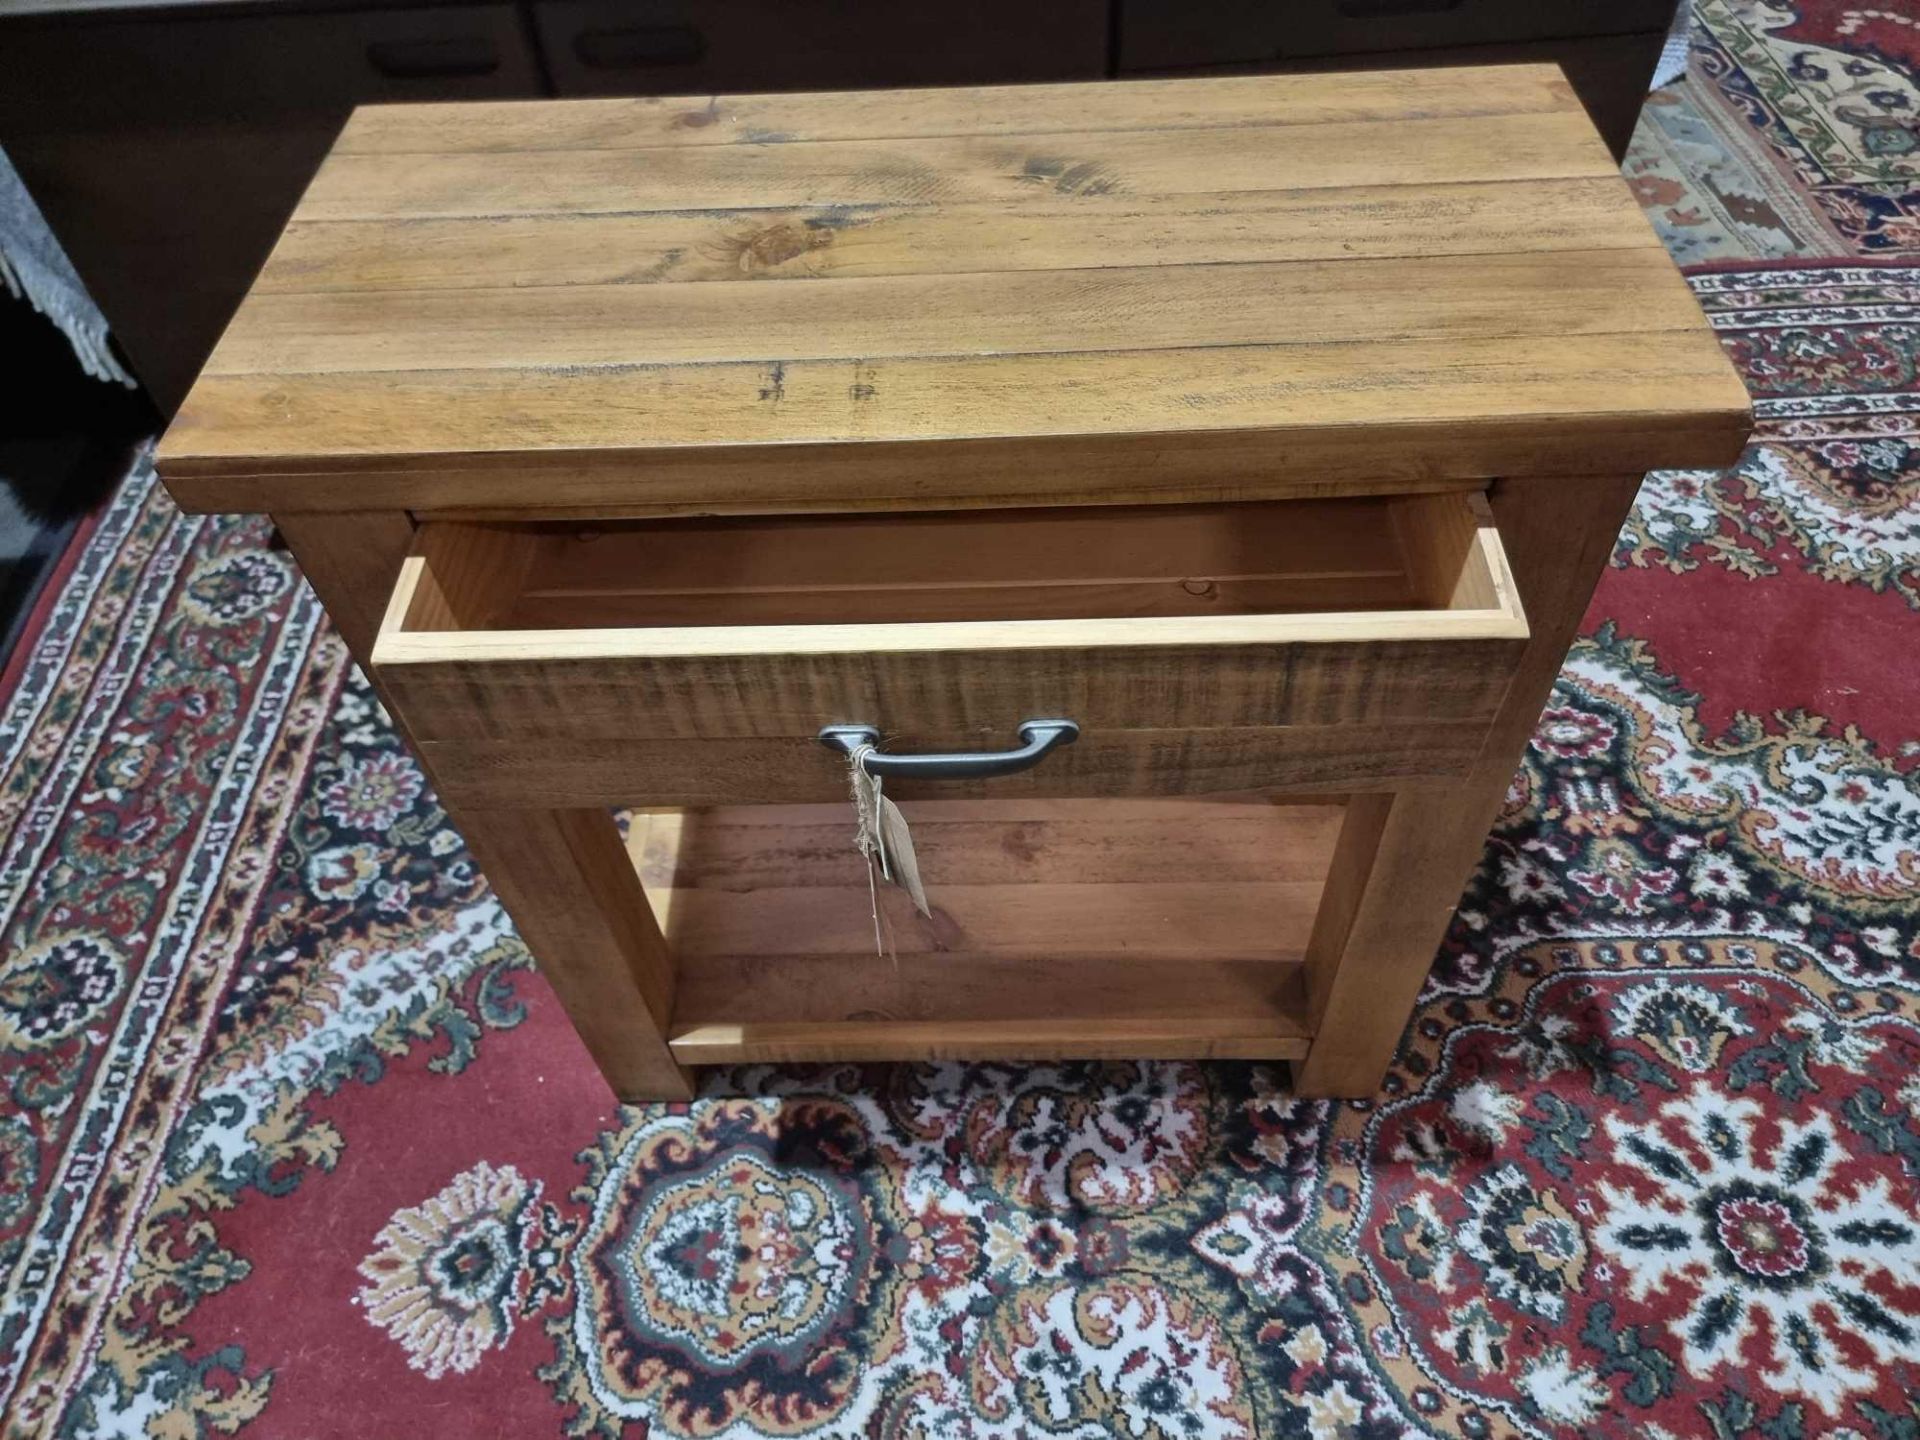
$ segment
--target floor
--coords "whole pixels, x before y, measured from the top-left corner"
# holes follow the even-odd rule
[[[7,1436],[421,1434],[622,1436],[1649,1437],[1912,1440],[1920,1378],[1920,629],[1920,53],[1910,19],[1833,0],[1701,0],[1690,76],[1654,97],[1626,170],[1754,390],[1762,433],[1734,472],[1650,476],[1380,1097],[1364,1104],[1297,1103],[1263,1064],[742,1068],[693,1107],[615,1107],[315,603],[257,521],[182,517],[139,470],[81,548],[0,715],[0,1384]]]

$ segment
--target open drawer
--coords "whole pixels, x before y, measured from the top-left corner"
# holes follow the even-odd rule
[[[1477,756],[1528,634],[1493,521],[1477,492],[1244,504],[563,524],[424,523],[404,566],[374,652],[375,667],[448,796],[487,806],[688,805],[843,800],[846,761],[817,742],[825,725],[875,726],[889,751],[990,750],[1016,744],[1015,728],[1032,717],[1073,719],[1080,737],[1025,773],[995,779],[890,783],[889,794],[1098,796],[1357,790],[1464,775]]]

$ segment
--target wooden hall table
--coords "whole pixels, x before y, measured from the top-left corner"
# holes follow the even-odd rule
[[[1517,67],[965,90],[385,107],[355,113],[159,449],[159,473],[187,509],[268,511],[402,729],[612,1087],[626,1099],[687,1096],[692,1065],[753,1060],[1218,1056],[1290,1059],[1302,1094],[1361,1096],[1376,1087],[1644,470],[1731,464],[1750,430],[1745,392],[1558,71]],[[896,956],[877,957],[864,866],[852,853],[845,758],[816,738],[830,724],[874,726],[885,753],[1023,752],[886,784],[913,817],[934,918],[881,894]],[[1052,719],[1075,721],[1078,740],[1046,749]],[[610,807],[640,808],[624,838]]]

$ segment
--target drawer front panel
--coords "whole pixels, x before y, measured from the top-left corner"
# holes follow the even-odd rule
[[[460,660],[391,665],[382,672],[420,738],[546,741],[621,739],[642,735],[691,740],[745,736],[810,738],[827,724],[869,723],[896,734],[968,735],[998,740],[1029,716],[1065,716],[1092,730],[1148,730],[1404,723],[1490,719],[1500,702],[1524,636],[1452,640],[1382,639],[1368,641],[1069,648],[720,656],[614,656]]]
[[[900,799],[988,797],[1080,798],[1214,795],[1244,792],[1326,794],[1442,783],[1468,774],[1485,740],[1482,720],[1276,728],[1086,731],[1077,742],[1054,752],[1034,769],[990,779],[887,780],[887,792]],[[437,787],[452,802],[496,808],[630,804],[665,806],[826,803],[845,799],[846,761],[810,737],[689,740],[621,739],[562,743],[488,740],[420,741]],[[889,746],[905,751],[943,751],[1012,744],[1010,731],[990,736],[896,735]]]

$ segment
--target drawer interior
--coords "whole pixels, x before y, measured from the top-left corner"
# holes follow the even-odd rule
[[[1343,811],[1333,802],[937,800],[906,805],[934,914],[921,917],[896,887],[870,889],[845,805],[740,806],[633,813],[627,846],[677,965],[669,1044],[683,1063],[841,1059],[1081,1057],[1209,1054],[1224,1058],[1292,1058],[1304,1053],[1307,1031],[1301,969]]]
[[[1506,607],[1504,561],[1477,492],[1235,504],[1147,506],[503,525],[430,523],[419,532],[416,580],[396,620],[409,633],[890,624],[1388,612],[1486,612]]]

